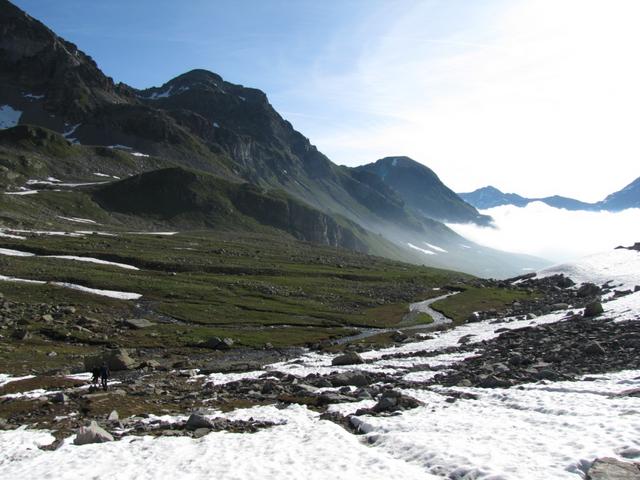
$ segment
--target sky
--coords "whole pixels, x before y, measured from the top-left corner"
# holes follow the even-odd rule
[[[192,68],[207,68],[229,81],[264,90],[276,109],[335,163],[353,166],[371,162],[386,156],[407,155],[431,168],[455,191],[464,192],[487,185],[532,198],[557,194],[597,202],[640,176],[640,136],[637,132],[640,109],[640,27],[640,3],[636,0],[327,0],[151,0],[91,2],[84,0],[13,0],[19,6],[91,55],[107,75],[138,88],[157,86]]]

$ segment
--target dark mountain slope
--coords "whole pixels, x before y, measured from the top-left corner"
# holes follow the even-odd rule
[[[475,208],[464,201],[455,193],[440,181],[438,177],[432,170],[408,157],[387,157],[373,163],[359,167],[356,170],[371,172],[378,176],[384,184],[394,190],[407,205],[427,217],[445,222],[462,223],[470,222],[485,225],[490,223],[490,217],[479,214]]]
[[[229,230],[253,230],[259,225],[276,228],[284,231],[299,239],[319,244],[341,247],[363,252],[369,251],[367,245],[357,237],[354,231],[363,236],[367,235],[365,231],[353,224],[342,226],[334,219],[292,198],[283,192],[266,192],[253,185],[232,183],[203,173],[177,168],[169,168],[146,173],[104,186],[96,190],[93,195],[98,204],[107,210],[143,216],[150,216],[187,229],[202,228]]]

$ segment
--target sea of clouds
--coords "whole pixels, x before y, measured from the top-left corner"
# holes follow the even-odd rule
[[[470,240],[482,245],[502,250],[533,255],[558,263],[609,250],[620,245],[629,245],[640,241],[640,209],[629,209],[619,212],[605,212],[571,211],[551,207],[541,202],[533,202],[524,207],[517,207],[510,205],[501,206],[480,211],[484,214],[491,215],[494,220],[494,227],[481,227],[471,224],[449,224],[449,227]]]

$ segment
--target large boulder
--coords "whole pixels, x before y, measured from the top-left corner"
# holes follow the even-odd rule
[[[75,445],[82,445],[96,443],[103,443],[115,440],[113,436],[108,432],[99,426],[95,421],[92,421],[88,427],[81,427],[77,432],[74,442]]]
[[[230,338],[211,337],[202,344],[203,347],[215,350],[226,350],[230,348],[235,342]]]
[[[602,305],[599,301],[595,301],[586,305],[584,313],[584,317],[594,317],[599,315],[603,313],[604,311]]]
[[[90,371],[94,368],[100,368],[105,362],[111,371],[128,370],[135,368],[136,363],[129,355],[125,349],[116,349],[112,350],[107,350],[101,354],[88,357],[85,357],[84,362],[85,370]]]
[[[358,353],[354,352],[348,352],[334,358],[332,361],[332,366],[342,366],[360,364],[365,364],[364,360]]]
[[[389,390],[382,393],[375,406],[371,410],[376,413],[387,412],[392,412],[416,408],[424,405],[422,402],[412,397],[405,395],[397,391]]]
[[[577,289],[577,296],[582,298],[593,297],[600,295],[602,289],[596,285],[592,283],[584,283]]]
[[[352,372],[347,372],[335,374],[328,378],[329,381],[332,387],[354,386],[359,387],[369,386],[372,382],[371,378],[367,375],[361,372],[351,371]]]
[[[587,473],[587,480],[640,480],[640,470],[637,463],[623,462],[613,458],[605,458],[596,459]]]
[[[213,422],[201,414],[193,413],[188,419],[184,427],[188,430],[195,430],[205,428],[209,429],[214,426]]]
[[[141,329],[150,327],[156,324],[144,318],[133,318],[131,319],[126,319],[122,322],[126,326],[133,329]]]

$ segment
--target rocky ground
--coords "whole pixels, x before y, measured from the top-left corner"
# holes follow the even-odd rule
[[[394,373],[366,370],[369,360],[359,354],[372,348],[370,343],[355,343],[338,346],[328,344],[315,346],[317,353],[333,353],[335,370],[299,376],[272,368],[261,370],[266,365],[287,360],[294,365],[302,349],[276,350],[228,349],[223,338],[213,359],[211,351],[191,358],[163,357],[145,351],[132,353],[122,349],[110,349],[98,355],[87,355],[76,371],[85,371],[106,361],[113,370],[108,391],[103,391],[89,384],[88,377],[60,370],[10,382],[0,387],[0,429],[12,429],[23,425],[52,430],[57,440],[44,449],[54,449],[75,432],[90,442],[108,441],[128,435],[183,436],[200,437],[214,431],[251,433],[277,424],[272,422],[211,417],[212,413],[259,405],[304,405],[355,434],[360,433],[357,417],[387,415],[421,406],[421,402],[402,392],[407,389],[428,389],[441,394],[443,402],[454,402],[461,398],[473,399],[474,395],[450,387],[508,388],[531,382],[571,380],[594,374],[640,368],[640,318],[619,323],[603,314],[602,302],[628,295],[632,291],[612,292],[608,285],[585,284],[577,288],[567,277],[555,276],[539,279],[528,276],[501,283],[546,292],[544,300],[517,302],[501,312],[479,312],[468,320],[474,322],[493,315],[502,326],[496,326],[494,338],[478,342],[471,334],[460,337],[457,345],[433,350],[382,355],[381,360],[399,360],[405,357],[425,359],[409,368],[414,372],[434,372],[428,380],[406,381],[407,369]],[[513,329],[507,327],[510,321],[534,320],[538,314],[557,310],[567,311],[559,321]],[[403,345],[428,338],[428,333],[409,330],[396,332],[387,339],[388,345]],[[370,400],[370,406],[345,415],[329,410],[330,405],[360,402]],[[462,361],[441,367],[429,365],[429,359],[443,354],[467,354]],[[604,461],[590,478],[617,478],[598,475],[601,469],[632,471],[637,467]],[[63,307],[37,313],[51,318],[51,323],[73,313]],[[216,374],[239,373],[237,381],[228,376],[223,383],[216,382]],[[635,388],[620,395],[640,396]],[[12,335],[19,336],[19,323],[15,323]],[[161,415],[173,415],[165,420]]]

